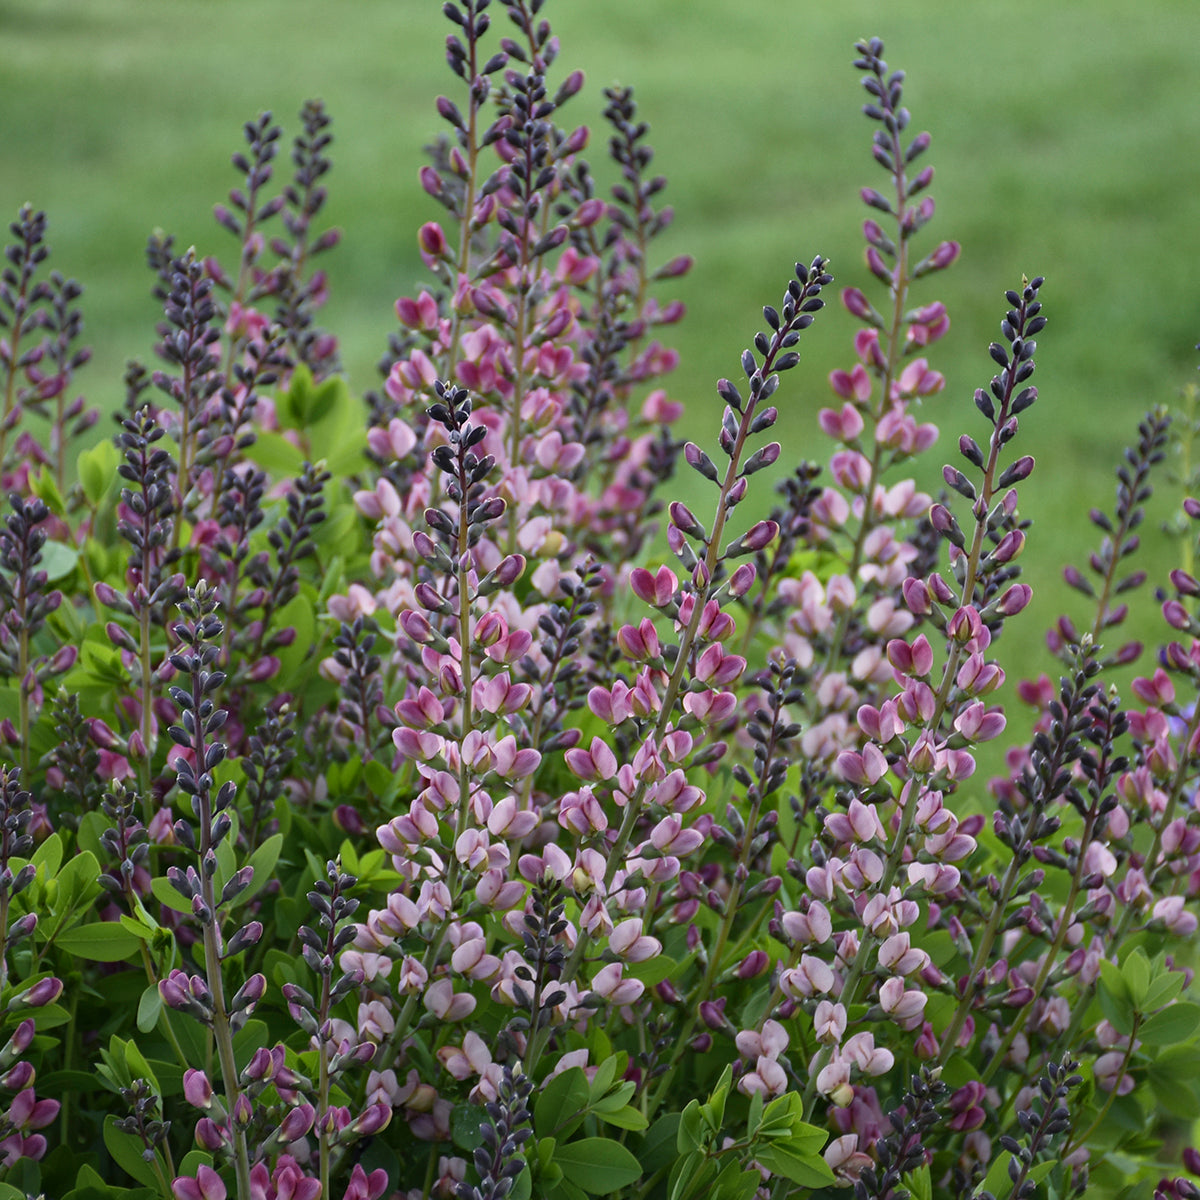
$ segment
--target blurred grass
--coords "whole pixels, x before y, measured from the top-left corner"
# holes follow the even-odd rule
[[[711,442],[719,415],[715,378],[738,371],[738,356],[759,326],[761,304],[777,302],[795,260],[826,254],[841,285],[871,286],[861,259],[859,187],[885,179],[872,160],[852,48],[854,39],[878,32],[893,66],[906,68],[914,127],[932,130],[938,214],[926,240],[959,239],[965,250],[956,268],[917,287],[912,302],[946,301],[954,327],[932,356],[949,384],[926,408],[944,433],[923,480],[932,487],[963,429],[983,437],[969,396],[992,374],[986,349],[1004,312],[1003,292],[1026,275],[1046,275],[1043,299],[1051,324],[1039,340],[1039,401],[1017,442],[1039,457],[1039,468],[1022,492],[1023,512],[1035,518],[1028,577],[1036,586],[1038,615],[1021,622],[1028,647],[1064,603],[1057,571],[1094,542],[1087,507],[1112,504],[1112,471],[1145,408],[1172,399],[1194,369],[1200,318],[1197,277],[1200,7],[1192,0],[1091,0],[1087,5],[1014,0],[1002,7],[924,0],[901,9],[861,0],[826,5],[694,0],[550,0],[545,11],[562,39],[561,70],[584,67],[590,86],[561,116],[596,131],[589,155],[602,175],[601,86],[633,83],[678,217],[659,252],[695,254],[696,270],[663,293],[686,300],[690,317],[671,333],[684,358],[671,390],[688,404],[687,436]],[[11,216],[25,199],[49,211],[52,265],[86,284],[87,337],[96,357],[79,382],[106,408],[118,402],[125,359],[150,357],[156,315],[142,248],[155,226],[228,260],[233,245],[209,215],[236,180],[228,162],[244,120],[270,107],[293,136],[301,102],[319,94],[335,118],[329,220],[345,230],[344,244],[327,260],[333,296],[323,319],[340,336],[352,387],[371,387],[398,296],[422,284],[414,231],[440,214],[415,181],[423,146],[440,128],[432,106],[438,92],[459,95],[441,53],[448,26],[434,0],[0,0],[0,214]],[[852,362],[853,321],[834,304],[804,339],[805,361],[781,390],[783,463],[824,454],[814,413],[827,399],[826,372]],[[1148,535],[1159,568],[1174,561],[1171,546]],[[756,512],[771,501],[760,486]]]

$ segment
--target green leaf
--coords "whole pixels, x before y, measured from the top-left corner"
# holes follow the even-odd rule
[[[730,1159],[721,1170],[706,1194],[716,1200],[752,1200],[762,1182],[761,1175],[757,1170],[745,1167],[737,1159]]]
[[[93,508],[98,506],[107,493],[116,478],[116,471],[119,461],[119,454],[112,441],[106,439],[87,450],[81,452],[76,459],[77,475],[84,494],[88,502]]]
[[[191,902],[179,892],[163,877],[154,877],[151,881],[151,891],[155,898],[166,907],[178,912],[191,914],[192,910]]]
[[[595,1137],[582,1139],[555,1147],[554,1161],[559,1165],[567,1179],[592,1195],[609,1195],[641,1178],[642,1169],[634,1155],[624,1146],[612,1139]]]
[[[704,1141],[704,1121],[701,1114],[699,1100],[692,1099],[682,1112],[677,1132],[677,1150],[680,1155],[702,1148]]]
[[[70,858],[57,876],[59,891],[58,903],[54,907],[55,915],[64,914],[90,901],[101,890],[96,882],[100,873],[99,862],[90,852],[85,851]]]
[[[1138,946],[1127,957],[1121,968],[1121,974],[1127,986],[1130,999],[1135,1008],[1145,1012],[1145,1003],[1150,981],[1150,963],[1144,951]]]
[[[1129,1000],[1129,993],[1125,979],[1119,967],[1107,959],[1102,959],[1099,964],[1101,985],[1106,990],[1117,1000]]]
[[[699,1152],[693,1152],[677,1160],[669,1176],[668,1200],[680,1200],[682,1196],[705,1197],[708,1193],[708,1187],[716,1173],[716,1164]]]
[[[116,922],[94,922],[74,926],[58,935],[55,942],[60,949],[77,957],[100,962],[119,962],[125,960],[138,951],[142,941]]]
[[[903,1176],[902,1185],[908,1189],[913,1200],[932,1200],[933,1195],[930,1166],[926,1163],[921,1165],[918,1169]]]
[[[78,847],[91,853],[98,859],[103,852],[100,836],[110,826],[106,817],[100,812],[93,811],[85,814],[80,821],[77,833],[77,843]]]
[[[39,567],[47,572],[47,581],[53,583],[70,575],[74,570],[79,558],[79,550],[58,541],[47,541],[42,548],[42,561]]]
[[[592,1098],[598,1098],[604,1095],[612,1085],[615,1079],[622,1076],[627,1066],[627,1056],[621,1051],[608,1057],[600,1063],[590,1083],[590,1094]]]
[[[482,1144],[480,1129],[489,1122],[486,1112],[481,1108],[473,1105],[459,1104],[454,1107],[451,1114],[451,1134],[453,1145],[470,1153]]]
[[[117,1117],[110,1115],[104,1119],[103,1136],[105,1145],[115,1162],[128,1174],[140,1183],[152,1188],[158,1188],[158,1182],[154,1170],[142,1157],[143,1145],[140,1139],[133,1134],[120,1131],[116,1125]]]
[[[1200,1026],[1200,1005],[1188,1002],[1177,1002],[1149,1016],[1138,1028],[1137,1036],[1144,1044],[1156,1046],[1178,1044],[1189,1040]]]
[[[587,1078],[582,1068],[572,1066],[548,1081],[541,1090],[534,1107],[534,1128],[540,1138],[554,1135],[571,1127],[572,1120],[578,1116],[580,1121],[589,1096],[589,1087]]]
[[[680,964],[666,955],[661,954],[640,963],[628,964],[625,969],[625,976],[640,981],[647,987],[654,986],[673,976]]]
[[[636,1089],[636,1083],[627,1080],[619,1083],[599,1099],[593,1102],[590,1106],[592,1111],[598,1114],[614,1111],[626,1105]]]
[[[271,880],[283,846],[283,835],[276,832],[266,839],[252,854],[247,863],[254,871],[252,881],[234,902],[234,907],[240,906],[258,894]]]
[[[708,1102],[700,1105],[700,1112],[702,1118],[714,1134],[719,1133],[723,1124],[726,1101],[732,1084],[732,1066],[727,1066],[720,1077],[716,1086],[710,1096]]]
[[[1192,1079],[1183,1077],[1173,1069],[1163,1069],[1163,1061],[1170,1061],[1171,1055],[1169,1051],[1162,1060],[1150,1066],[1147,1077],[1155,1096],[1157,1107],[1183,1120],[1194,1121],[1200,1117],[1200,1100]]]
[[[55,831],[36,848],[31,861],[37,867],[45,866],[44,878],[48,879],[56,876],[61,865],[64,853],[62,840],[60,834]]]
[[[1002,1151],[998,1157],[993,1161],[985,1179],[981,1190],[989,1191],[996,1195],[1008,1195],[1012,1189],[1012,1182],[1009,1176],[1008,1169],[1013,1157],[1010,1152]]]
[[[151,984],[143,992],[139,1001],[136,1021],[138,1030],[147,1034],[157,1026],[163,1003],[159,989],[156,984]]]
[[[602,1112],[595,1109],[597,1118],[604,1123],[618,1128],[635,1131],[645,1130],[649,1124],[647,1117],[638,1109],[631,1106],[624,1106],[615,1110]]]
[[[1176,999],[1182,991],[1185,980],[1183,971],[1170,971],[1163,969],[1152,978],[1144,1001],[1145,1011],[1153,1012]]]
[[[280,433],[258,429],[255,442],[244,451],[246,457],[275,479],[294,478],[302,473],[305,457],[303,453]]]
[[[802,1187],[817,1188],[827,1186],[836,1181],[832,1170],[820,1155],[798,1155],[789,1150],[786,1142],[768,1141],[754,1151],[755,1160],[772,1173],[781,1175]]]
[[[146,1080],[151,1086],[154,1092],[161,1097],[162,1091],[155,1073],[142,1053],[135,1040],[131,1039],[125,1044],[125,1061],[129,1069],[131,1078],[135,1079],[140,1078]]]
[[[66,516],[66,510],[63,498],[50,471],[44,468],[29,477],[29,487],[34,496],[42,500],[53,513],[59,516]],[[42,567],[45,568],[45,558],[43,557]],[[47,549],[51,543],[46,543]]]
[[[677,1113],[669,1113],[660,1117],[650,1128],[638,1147],[638,1157],[644,1171],[648,1175],[672,1163],[675,1159],[677,1152],[677,1135],[681,1115]]]

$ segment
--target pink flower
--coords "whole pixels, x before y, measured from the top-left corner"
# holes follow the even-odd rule
[[[672,600],[678,589],[678,577],[667,567],[662,565],[654,575],[647,568],[637,567],[631,571],[629,579],[631,588],[636,595],[645,602],[655,607],[663,607]]]
[[[842,1004],[823,1000],[818,1003],[814,1016],[815,1035],[818,1042],[825,1044],[837,1044],[845,1034],[847,1023],[847,1014]]]
[[[594,737],[588,750],[577,748],[566,751],[564,757],[568,768],[578,777],[589,782],[611,779],[617,772],[617,759],[611,748],[600,737]]]
[[[177,1200],[226,1200],[227,1192],[225,1185],[215,1170],[202,1164],[197,1169],[196,1177],[183,1176],[175,1178],[172,1183],[172,1191]]]
[[[610,963],[600,969],[592,979],[591,988],[593,992],[615,1005],[621,1006],[633,1003],[644,993],[644,985],[638,980],[623,978],[623,968],[621,963]]]

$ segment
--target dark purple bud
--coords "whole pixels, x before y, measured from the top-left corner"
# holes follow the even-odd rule
[[[688,442],[685,447],[684,452],[685,459],[690,466],[706,478],[715,483],[718,479],[716,468],[709,457],[694,443]]]
[[[923,581],[914,577],[907,577],[902,584],[902,592],[906,606],[913,615],[919,616],[926,615],[932,611],[931,597],[928,588]]]
[[[94,593],[97,600],[101,605],[128,614],[133,612],[132,607],[127,598],[109,584],[103,581],[97,581],[94,585]]]
[[[952,513],[944,505],[934,504],[930,510],[930,521],[934,529],[959,549],[963,549],[965,545],[965,537]]]
[[[116,622],[108,622],[105,627],[105,633],[112,643],[122,649],[134,654],[138,653],[138,645],[130,635]]]
[[[1032,597],[1032,588],[1026,584],[1014,584],[1001,596],[996,606],[996,611],[1004,616],[1013,616],[1023,610],[1029,603]]]
[[[1000,476],[997,483],[997,488],[1004,488],[1027,478],[1032,472],[1035,465],[1034,457],[1026,455],[1012,463]]]
[[[725,997],[715,1001],[710,1000],[702,1002],[699,1009],[700,1018],[707,1027],[714,1030],[723,1030],[728,1023],[724,1015]]]
[[[315,1111],[312,1105],[304,1103],[292,1108],[284,1118],[276,1135],[276,1140],[281,1144],[288,1144],[306,1136],[311,1129],[315,1119]]]
[[[735,973],[737,978],[743,980],[756,978],[770,968],[770,958],[764,950],[756,949],[748,954],[738,966]]]
[[[735,557],[749,553],[755,553],[767,547],[778,536],[779,526],[773,520],[764,520],[758,522],[748,531],[728,546],[725,552],[725,557]]]
[[[669,507],[669,512],[672,523],[684,533],[701,539],[705,538],[705,530],[688,507],[680,501],[672,501]]]
[[[741,472],[742,476],[747,476],[774,464],[779,457],[781,448],[779,443],[773,442],[754,453],[746,462]]]
[[[262,923],[258,921],[253,921],[236,932],[227,945],[221,958],[226,959],[231,958],[257,943],[261,938],[263,931]]]
[[[1178,600],[1171,599],[1164,604],[1162,610],[1165,620],[1174,628],[1181,630],[1187,630],[1190,625],[1190,619],[1186,609]]]
[[[415,589],[415,598],[425,608],[440,615],[448,615],[453,613],[454,609],[452,604],[447,600],[428,582],[420,582]]]
[[[63,991],[63,982],[55,977],[49,977],[39,981],[31,987],[13,998],[8,1005],[8,1011],[14,1011],[20,1008],[40,1008],[55,1002]]]
[[[259,973],[250,977],[235,995],[230,1003],[229,1009],[230,1013],[238,1013],[244,1010],[249,1013],[266,992],[266,980],[263,974]]]
[[[1175,589],[1183,595],[1193,597],[1200,596],[1200,581],[1180,568],[1171,572],[1170,579]]]

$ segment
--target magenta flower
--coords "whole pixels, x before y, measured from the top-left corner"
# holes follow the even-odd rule
[[[175,1178],[172,1183],[172,1191],[177,1200],[226,1200],[227,1192],[225,1185],[215,1170],[202,1164],[197,1169],[196,1177],[184,1176]]]
[[[678,589],[678,578],[668,567],[662,566],[653,574],[645,568],[639,567],[630,572],[629,582],[634,594],[653,607],[664,607],[673,599]]]

